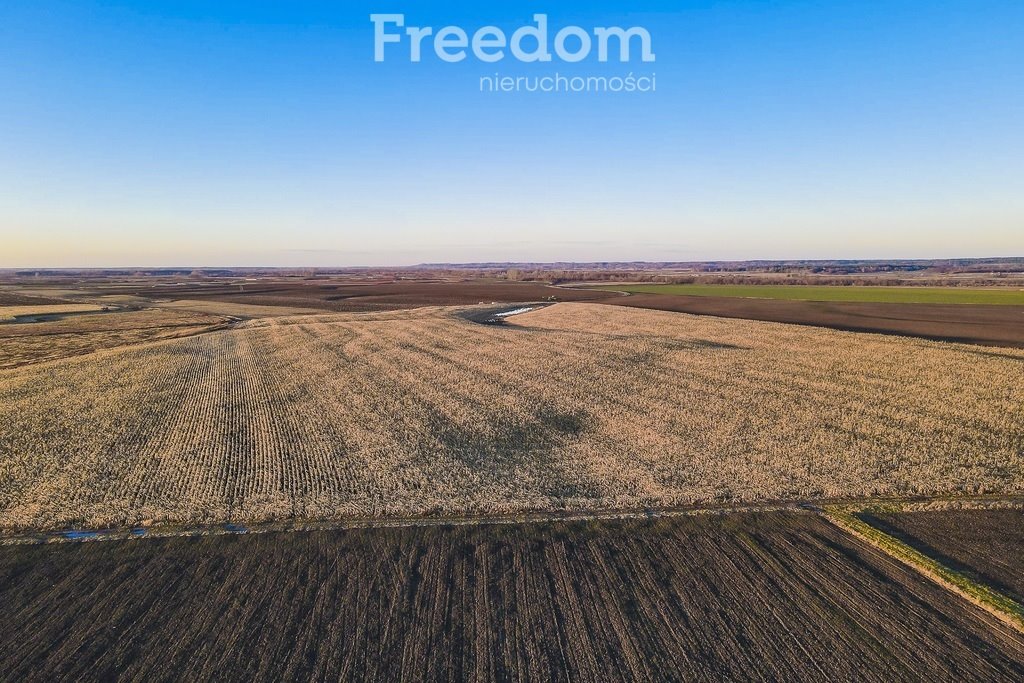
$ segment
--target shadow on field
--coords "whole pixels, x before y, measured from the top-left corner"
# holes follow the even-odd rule
[[[529,414],[509,413],[500,418],[477,424],[462,424],[436,409],[431,409],[428,417],[431,433],[443,453],[476,471],[487,473],[487,478],[500,482],[515,481],[518,473],[528,470],[545,469],[556,471],[554,451],[582,437],[590,428],[591,418],[584,410],[564,410],[547,403],[541,403]],[[545,483],[544,494],[557,497],[598,496],[598,491],[580,483],[578,471],[573,477],[553,477]]]

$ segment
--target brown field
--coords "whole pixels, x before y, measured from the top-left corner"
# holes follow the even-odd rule
[[[0,323],[18,322],[18,318],[35,317],[58,316],[64,314],[74,314],[100,311],[103,307],[91,304],[57,303],[59,304],[33,304],[0,306]]]
[[[86,313],[43,322],[0,324],[0,368],[9,368],[86,354],[99,350],[152,341],[188,336],[225,327],[230,320],[219,315],[153,310],[130,310],[90,314]]]
[[[59,299],[41,296],[37,296],[5,290],[0,290],[0,307],[9,306],[27,306],[50,305],[67,303]]]
[[[322,310],[310,308],[264,305],[260,305],[213,300],[173,300],[175,301],[152,303],[153,307],[163,309],[201,313],[239,318],[257,318],[287,315],[321,314]]]
[[[0,547],[0,679],[13,681],[90,680],[344,680],[392,681],[459,680],[559,681],[704,680],[872,681],[917,680],[993,681],[1024,678],[1024,642],[1020,635],[896,562],[845,535],[813,514],[700,516],[657,521],[389,529]]]
[[[968,346],[588,304],[559,304],[519,316],[503,326],[473,324],[460,309],[437,308],[393,313],[310,316],[249,321],[233,329],[0,372],[0,527],[127,526],[148,520],[193,522],[598,509],[727,502],[944,493],[1007,493],[1024,491],[1024,351],[984,352]]]
[[[973,510],[964,509],[864,514],[860,515],[868,522],[904,541],[921,552],[996,589],[1019,602],[1024,604],[1024,510],[1014,509]]]
[[[142,286],[114,283],[101,289],[104,293],[130,295],[156,300],[167,298],[216,301],[268,306],[309,308],[337,312],[368,312],[405,309],[424,306],[474,305],[484,303],[511,303],[531,301],[569,301],[598,300],[619,295],[605,291],[556,287],[542,283],[497,281],[476,279],[450,281],[412,280],[354,282],[350,280],[311,280],[261,278],[253,281],[233,280],[229,282],[177,281],[171,286]],[[87,282],[82,285],[84,291],[96,291],[96,284]]]
[[[1005,305],[869,303],[795,301],[730,297],[690,296],[661,294],[637,294],[626,297],[620,296],[602,301],[614,305],[735,318],[817,326],[840,330],[909,336],[935,340],[996,346],[1024,348],[1024,307]]]

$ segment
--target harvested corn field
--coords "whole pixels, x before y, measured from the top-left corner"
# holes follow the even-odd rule
[[[915,340],[585,304],[559,304],[511,318],[512,325],[481,325],[468,321],[463,309],[433,308],[378,314],[338,314],[249,321],[236,328],[195,337],[111,350],[0,373],[0,527],[123,526],[146,522],[200,522],[587,509],[934,493],[1014,492],[1024,490],[1024,350],[988,350]]]
[[[227,317],[198,313],[167,310],[146,309],[91,313],[87,312],[75,313],[70,317],[24,323],[14,322],[0,325],[0,368],[10,368],[91,353],[98,350],[165,339],[178,338],[224,328],[231,322]]]
[[[1012,680],[1024,677],[1024,643],[1020,635],[893,560],[847,536],[815,515],[787,513],[679,518],[656,521],[388,529],[0,547],[0,678],[11,680],[237,680],[242,681],[323,680],[412,681],[435,680],[584,681],[679,680],[891,681],[920,679],[970,681]]]
[[[75,313],[96,312],[102,309],[100,305],[89,304],[59,303],[59,304],[25,305],[16,305],[0,306],[0,322],[6,322],[17,321],[22,318],[41,316],[41,317]]]

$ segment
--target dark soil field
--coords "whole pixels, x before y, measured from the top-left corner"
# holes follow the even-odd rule
[[[847,680],[870,681],[916,680],[973,681],[1020,680],[1024,675],[1024,643],[1019,635],[900,564],[858,543],[816,516],[790,512],[635,521],[357,530],[0,547],[0,678],[9,681],[92,680],[340,680],[403,681],[444,680]]]
[[[869,303],[855,302],[817,302],[744,298],[655,294],[639,294],[606,299],[601,303],[724,317],[818,326],[841,330],[910,336],[936,340],[1009,347],[1024,348],[1024,307],[1007,305]]]
[[[483,280],[461,281],[402,281],[367,283],[316,281],[283,281],[262,280],[253,282],[223,284],[197,282],[162,288],[122,288],[106,290],[107,293],[128,294],[150,298],[169,297],[199,300],[203,299],[261,305],[300,307],[341,312],[375,311],[437,305],[460,305],[486,303],[510,303],[544,301],[590,301],[619,296],[615,293],[596,290],[562,288],[539,283],[504,282]]]
[[[66,302],[57,299],[20,294],[12,292],[0,290],[0,306],[16,306],[61,304]]]
[[[1024,604],[1024,510],[1003,510],[973,510],[917,511],[893,514],[863,516],[865,520],[951,568],[965,572]]]

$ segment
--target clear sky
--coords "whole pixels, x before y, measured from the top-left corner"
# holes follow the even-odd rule
[[[290,265],[370,265],[495,260],[683,260],[773,258],[879,258],[1024,255],[1024,3],[1019,0],[659,2],[363,2],[4,0],[0,5],[0,267]],[[405,13],[407,25],[476,29],[492,23],[508,33],[546,12],[553,33],[562,26],[643,26],[652,34],[656,62],[576,63],[440,62],[426,39],[422,63],[408,62],[408,45],[388,46],[384,63],[374,63],[372,13]],[[644,93],[481,93],[480,75],[541,76],[557,72],[566,75],[655,75],[657,91]]]

